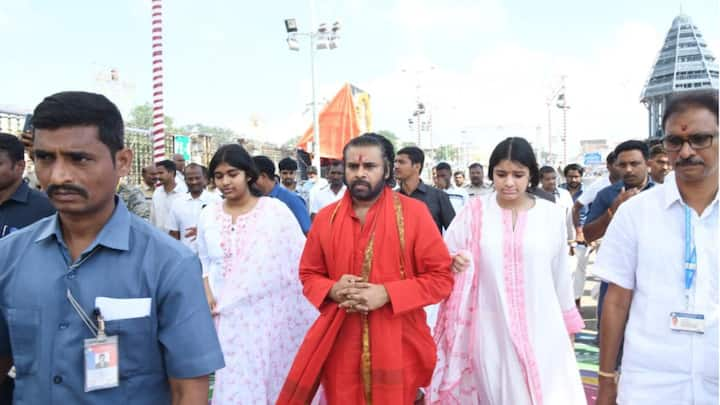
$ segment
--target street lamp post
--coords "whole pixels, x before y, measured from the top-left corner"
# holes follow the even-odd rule
[[[563,145],[563,165],[567,165],[567,111],[570,107],[567,102],[566,96],[565,81],[565,75],[562,78],[562,83],[557,98],[557,102],[556,106],[563,111],[563,132],[561,141]]]
[[[317,83],[315,63],[315,55],[317,50],[326,49],[331,50],[337,48],[339,36],[340,24],[337,20],[329,31],[326,23],[321,23],[316,31],[302,32],[298,32],[297,24],[295,19],[285,19],[285,25],[288,36],[287,41],[289,49],[293,51],[300,51],[298,38],[303,35],[310,38],[310,53],[312,100],[313,128],[313,153],[312,164],[321,174],[321,166],[319,114],[316,101],[317,87]],[[314,8],[311,12],[312,17],[314,20]]]

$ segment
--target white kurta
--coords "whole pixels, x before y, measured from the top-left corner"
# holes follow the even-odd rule
[[[720,202],[717,195],[701,215],[692,210],[691,220],[697,257],[697,273],[691,296],[690,309],[687,308],[684,286],[685,207],[674,176],[666,176],[665,182],[623,203],[610,223],[595,265],[594,273],[605,281],[633,291],[627,324],[625,329],[622,368],[618,389],[617,403],[623,405],[661,404],[666,405],[718,405],[718,376],[720,367],[718,345],[720,307],[718,290],[719,264],[718,255]],[[703,314],[705,318],[705,334],[698,334],[673,331],[670,327],[670,312],[687,312]]]
[[[569,334],[579,331],[584,326],[575,307],[566,243],[565,214],[559,206],[537,198],[534,207],[519,214],[513,230],[511,211],[500,208],[496,201],[496,192],[472,200],[459,214],[446,232],[445,239],[451,253],[465,252],[473,256],[470,269],[457,278],[453,294],[462,294],[461,302],[453,305],[451,297],[447,308],[441,308],[436,338],[440,352],[430,394],[431,404],[468,403],[495,405],[587,404]],[[441,340],[463,341],[457,336],[468,336],[460,346],[471,344],[471,348],[456,347],[449,349]],[[465,354],[471,359],[459,371],[457,358]],[[455,319],[442,311],[453,312],[454,305],[458,314]],[[476,276],[473,289],[468,287]]]
[[[309,327],[318,315],[318,311],[304,298],[298,275],[298,264],[306,240],[292,212],[280,200],[262,196],[253,210],[246,214],[238,216],[235,222],[223,210],[223,201],[208,205],[201,213],[198,223],[198,248],[204,275],[208,277],[217,305],[216,327],[226,364],[225,368],[217,370],[212,405],[259,404],[274,404],[289,370],[293,359]]]

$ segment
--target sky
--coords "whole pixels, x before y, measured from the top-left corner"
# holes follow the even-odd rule
[[[370,93],[374,130],[390,130],[407,142],[416,138],[408,122],[418,96],[432,112],[433,144],[492,145],[507,136],[523,136],[542,147],[548,143],[548,110],[545,102],[566,76],[568,149],[577,152],[580,140],[604,138],[612,142],[647,136],[647,113],[638,98],[674,17],[682,10],[698,26],[716,57],[720,51],[720,6],[716,0],[608,0],[604,2],[503,0],[314,0],[266,1],[262,2],[219,0],[206,1],[175,0],[163,2],[164,24],[165,112],[181,125],[195,123],[227,127],[248,136],[281,143],[304,132],[311,123],[310,45],[302,40],[300,52],[288,50],[283,19],[296,18],[300,31],[310,31],[321,22],[342,24],[338,49],[318,51],[315,59],[319,100],[329,100],[347,81]],[[151,41],[150,0],[97,1],[0,0],[0,35],[5,41],[5,56],[0,64],[0,104],[31,110],[43,97],[61,90],[106,91],[97,78],[114,67],[120,73],[120,87],[109,91],[128,107],[151,101]],[[558,149],[562,118],[559,110],[551,109],[553,148]]]

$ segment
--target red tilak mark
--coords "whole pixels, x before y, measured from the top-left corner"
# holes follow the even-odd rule
[[[687,130],[687,125],[682,125],[681,128],[682,132],[683,131]]]
[[[362,164],[364,160],[364,156],[363,155],[359,155],[359,163],[361,163]]]

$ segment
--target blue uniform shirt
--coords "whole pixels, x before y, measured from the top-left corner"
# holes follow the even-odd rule
[[[42,218],[49,216],[55,213],[55,209],[44,192],[32,189],[23,180],[19,186],[11,196],[4,202],[0,206],[0,238],[10,233],[18,230],[37,221]]]
[[[590,210],[587,216],[585,224],[591,223],[603,215],[612,205],[614,201],[618,196],[625,185],[623,181],[619,181],[599,191],[594,201],[590,206]],[[648,175],[648,181],[642,192],[656,185]]]
[[[270,193],[269,196],[280,200],[288,206],[296,218],[304,234],[308,233],[311,223],[308,211],[303,199],[297,194],[288,190],[276,183],[273,189]]]
[[[116,198],[116,209],[94,241],[75,263],[84,262],[71,271],[68,251],[62,235],[58,215],[53,215],[0,240],[0,356],[13,356],[17,374],[14,396],[15,404],[125,404],[142,405],[169,404],[171,400],[168,378],[190,378],[209,374],[225,365],[205,296],[199,259],[179,242],[160,232],[138,217],[130,214],[122,201]],[[119,339],[119,387],[84,393],[83,340],[94,336],[65,297],[68,288],[86,313],[92,317],[96,297],[125,298],[151,298],[149,316],[106,321],[106,333]]]

